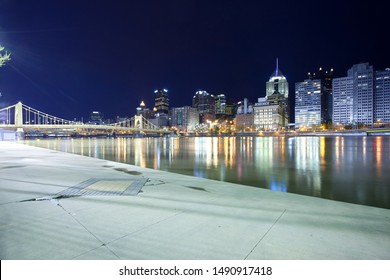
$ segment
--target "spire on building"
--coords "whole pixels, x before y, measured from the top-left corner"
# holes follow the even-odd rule
[[[278,56],[276,59],[276,68],[272,75],[271,76],[269,80],[270,81],[274,81],[276,79],[285,79],[285,77],[279,69],[278,60]]]

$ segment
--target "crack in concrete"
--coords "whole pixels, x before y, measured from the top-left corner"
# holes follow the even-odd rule
[[[82,227],[101,244],[99,247],[92,249],[94,250],[101,247],[105,247],[108,250],[119,260],[120,260],[120,257],[106,245],[109,245],[105,243],[101,240],[90,230],[83,224],[70,212],[65,209],[64,206],[61,205],[58,200],[56,200],[56,204],[66,213],[69,215]],[[80,256],[86,253],[88,252],[86,252],[82,254]],[[79,256],[74,257],[76,258]],[[90,251],[92,251],[91,249]]]
[[[60,196],[55,196],[51,197],[51,196],[36,198],[19,201],[19,202],[38,201],[49,201],[54,204],[61,208],[64,212],[71,216],[72,218],[101,244],[100,246],[84,253],[74,257],[75,258],[76,258],[96,249],[101,247],[105,247],[120,261],[120,257],[113,251],[101,240],[90,230],[84,225],[70,212],[65,209],[63,205],[61,205],[59,199],[74,197],[76,196],[68,196],[58,195]]]
[[[248,258],[257,247],[263,239],[264,239],[274,226],[280,219],[284,214],[286,211],[286,209],[284,209],[284,210],[274,222],[271,226],[267,231],[260,239],[255,245],[252,249],[247,255],[244,259],[245,261]]]

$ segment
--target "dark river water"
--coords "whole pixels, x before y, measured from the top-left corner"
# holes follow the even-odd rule
[[[390,209],[390,136],[377,137],[213,137],[145,138],[112,138],[102,139],[96,138],[70,139],[26,140],[27,144],[65,152],[131,164],[143,167],[156,169],[204,178],[230,182],[278,191],[294,193],[353,203]]]

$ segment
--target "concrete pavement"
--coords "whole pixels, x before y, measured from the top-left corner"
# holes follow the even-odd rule
[[[390,210],[272,191],[228,183],[192,177],[103,160],[27,146],[12,142],[0,142],[0,259],[237,259],[317,259],[390,259]]]

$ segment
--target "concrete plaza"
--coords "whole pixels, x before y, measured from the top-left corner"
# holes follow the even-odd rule
[[[390,259],[390,210],[279,192],[164,172],[135,166],[27,146],[13,142],[0,142],[0,259],[106,259],[223,259],[288,259],[313,260],[334,259]]]

